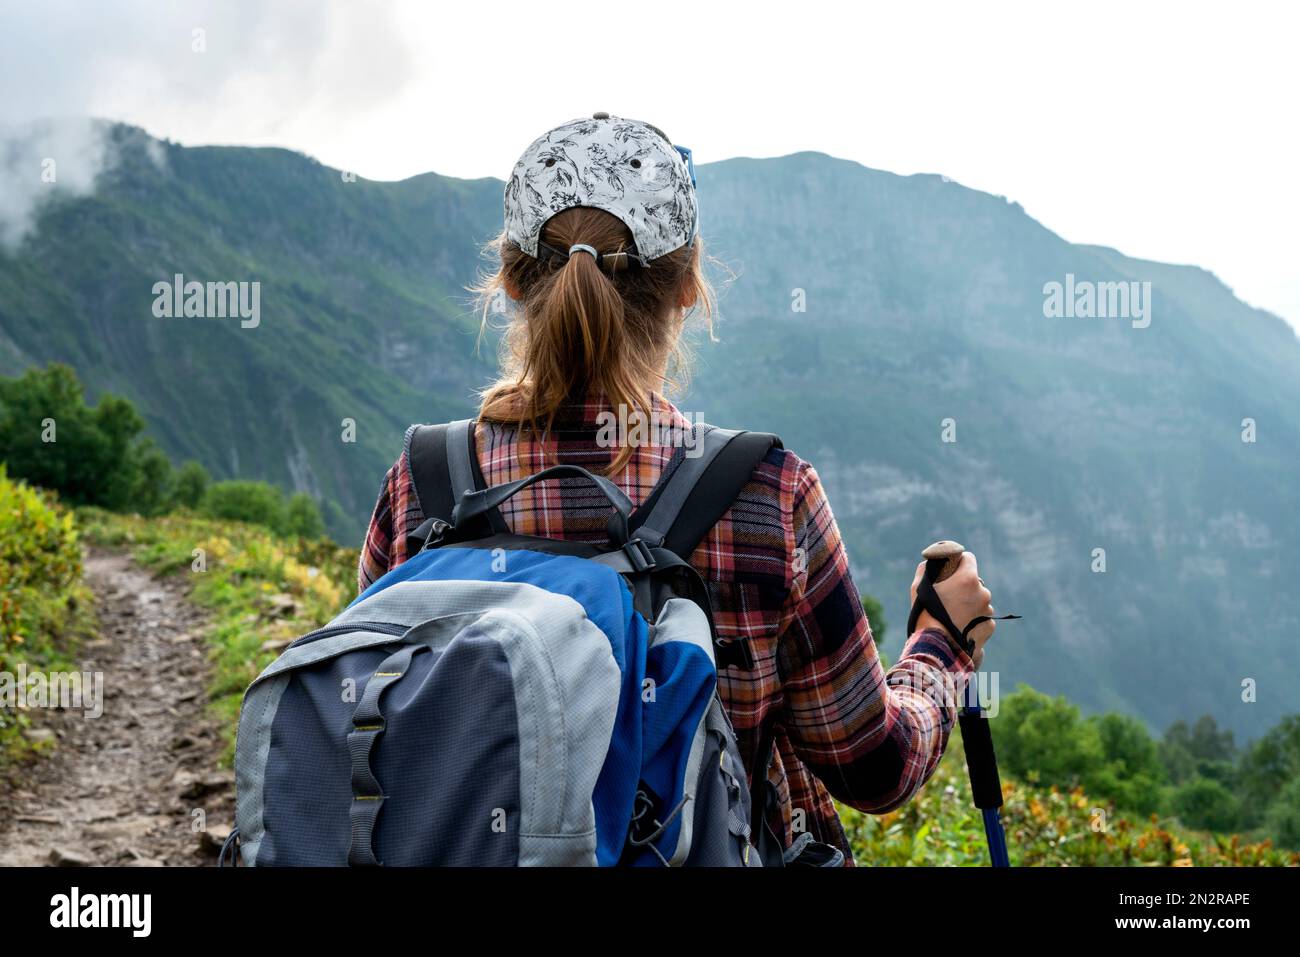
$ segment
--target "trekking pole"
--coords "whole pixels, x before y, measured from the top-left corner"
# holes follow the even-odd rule
[[[979,701],[978,688],[977,684],[974,695],[967,694],[968,703],[961,708],[959,720],[974,804],[981,810],[992,867],[1009,867],[1007,844],[999,810],[1003,803],[999,774],[989,725]],[[956,630],[932,586],[956,572],[965,549],[958,542],[940,541],[929,546],[921,553],[926,562],[909,626],[909,634],[913,632],[921,608],[925,608],[961,642],[965,635]],[[1021,616],[1007,615],[1000,618],[1017,618]]]

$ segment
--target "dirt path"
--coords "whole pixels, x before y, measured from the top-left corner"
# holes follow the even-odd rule
[[[156,579],[119,552],[95,552],[86,557],[86,580],[94,591],[101,628],[99,637],[84,646],[78,660],[84,672],[103,672],[103,714],[96,718],[74,711],[47,712],[38,717],[57,738],[57,750],[18,774],[11,793],[0,796],[0,866],[60,864],[65,865],[196,866],[215,863],[216,851],[233,819],[233,780],[230,773],[216,770],[221,745],[215,726],[205,712],[208,667],[202,646],[203,615],[185,599],[183,580]]]

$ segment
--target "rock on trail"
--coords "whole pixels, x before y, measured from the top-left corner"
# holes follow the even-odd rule
[[[55,736],[56,748],[13,774],[7,788],[0,784],[0,866],[31,865],[74,866],[195,866],[215,864],[216,851],[233,823],[233,775],[216,767],[222,746],[217,728],[205,710],[209,672],[202,635],[206,619],[185,597],[184,579],[157,579],[118,552],[94,551],[86,558],[86,580],[95,593],[101,633],[84,644],[75,660],[83,672],[103,672],[103,714],[95,718],[77,710],[36,712],[31,738]],[[199,810],[207,832],[194,829]]]

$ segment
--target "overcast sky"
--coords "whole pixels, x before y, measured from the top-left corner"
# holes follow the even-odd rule
[[[695,151],[697,162],[818,150],[897,173],[939,172],[971,187],[1008,196],[1067,240],[1111,245],[1130,255],[1209,267],[1244,299],[1300,324],[1300,136],[1297,131],[1300,60],[1295,4],[1241,2],[948,3],[749,2],[519,3],[239,0],[188,2],[0,0],[0,121],[87,114],[126,121],[183,143],[287,146],[372,179],[396,179],[431,170],[454,176],[504,178],[528,141],[560,122],[598,110],[649,120]],[[196,28],[206,49],[194,51]]]

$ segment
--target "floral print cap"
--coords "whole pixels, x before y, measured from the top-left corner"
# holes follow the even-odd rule
[[[596,207],[615,215],[630,228],[638,255],[646,262],[693,242],[698,232],[698,212],[695,187],[687,153],[680,152],[659,130],[647,123],[596,112],[593,117],[570,121],[534,140],[516,164],[504,192],[506,236],[528,254],[537,257],[539,236],[545,223],[558,212],[578,206]]]

